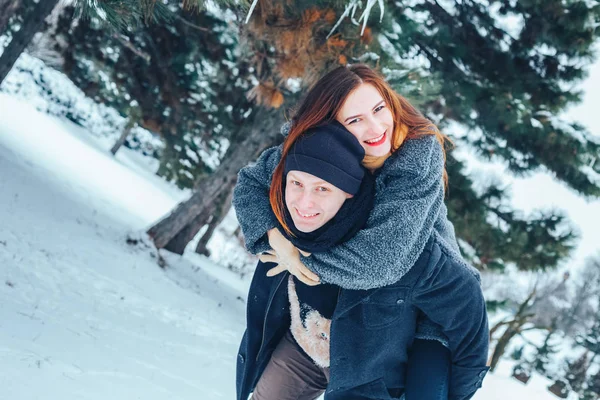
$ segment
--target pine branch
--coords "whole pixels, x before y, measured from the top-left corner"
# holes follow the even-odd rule
[[[203,32],[210,32],[210,29],[209,29],[202,27],[190,22],[181,16],[177,15],[174,17],[186,25],[193,28]]]
[[[501,321],[495,325],[491,328],[489,333],[490,341],[492,340],[494,335],[497,330],[503,326],[511,324],[511,323],[515,321],[513,320],[509,321]]]
[[[119,33],[115,33],[111,36],[117,40],[125,47],[141,58],[148,63],[150,62],[151,58],[151,56],[147,53],[141,50],[134,46],[132,42],[128,40],[122,35],[118,34]]]
[[[540,328],[534,325],[535,326],[533,326],[526,328],[521,328],[519,329],[519,333],[520,333],[532,330],[539,329],[540,329]]]

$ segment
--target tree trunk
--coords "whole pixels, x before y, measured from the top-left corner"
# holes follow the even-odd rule
[[[182,255],[189,242],[194,238],[197,233],[206,223],[210,218],[214,210],[214,203],[205,208],[201,213],[194,218],[192,222],[179,231],[164,247],[164,249],[177,254]],[[197,230],[196,227],[200,227]]]
[[[510,325],[498,341],[494,349],[490,364],[490,370],[493,372],[500,358],[504,353],[510,341],[513,337],[519,333],[520,326],[516,327],[512,325]]]
[[[125,127],[124,127],[121,135],[110,150],[113,156],[116,155],[117,152],[122,146],[132,130],[136,123],[135,119],[131,118],[130,118],[127,123]]]
[[[8,25],[9,21],[16,12],[20,5],[21,0],[0,0],[0,34],[2,34],[8,30]]]
[[[166,217],[150,228],[147,232],[158,249],[163,248],[183,229],[208,208],[222,195],[225,189],[235,184],[237,177],[237,172],[251,160],[255,159],[262,150],[269,146],[274,145],[280,137],[279,129],[283,121],[283,115],[280,111],[257,108],[256,113],[251,121],[246,121],[237,137],[244,138],[239,144],[230,148],[214,173],[207,177],[196,189],[192,196],[188,200],[181,203]],[[207,220],[211,214],[205,215]]]
[[[564,399],[568,398],[569,392],[566,382],[565,382],[561,380],[557,380],[550,386],[548,388],[549,391],[558,397]]]
[[[590,293],[589,292],[589,288],[594,285],[594,282],[586,281],[581,288],[577,289],[576,300],[574,306],[570,307],[566,323],[564,323],[565,330],[568,331],[569,328],[577,326],[576,321],[579,312],[582,305],[589,300]]]
[[[527,384],[531,377],[531,373],[527,370],[524,369],[520,366],[516,366],[513,370],[512,376],[516,379],[525,384]]]
[[[219,215],[216,215],[211,218],[207,229],[202,236],[198,242],[196,249],[196,253],[203,255],[210,258],[210,251],[207,247],[208,243],[215,231],[217,227],[222,220]]]
[[[594,362],[596,358],[599,354],[600,353],[594,353],[590,361],[589,365],[594,365]]]
[[[510,324],[513,321],[509,322],[505,321],[500,321],[500,322],[490,329],[489,336],[490,342],[491,342],[493,338],[496,331],[502,326]]]
[[[233,195],[233,184],[226,196],[226,198],[221,202],[212,218],[206,231],[202,236],[199,241],[196,248],[196,253],[204,255],[208,257],[210,256],[210,252],[207,247],[209,241],[217,228],[223,220],[231,208],[231,204]]]
[[[29,15],[25,16],[23,24],[18,32],[13,32],[12,39],[0,57],[0,85],[8,74],[16,61],[20,55],[31,41],[34,35],[44,27],[44,22],[46,18],[53,10],[59,0],[43,0],[38,3],[34,9]]]
[[[490,360],[490,370],[493,372],[501,357],[504,353],[511,339],[515,336],[520,333],[523,326],[533,314],[527,313],[530,306],[530,302],[534,299],[537,294],[537,283],[528,296],[520,305],[515,315],[513,320],[509,322],[506,330],[497,342],[492,356]],[[506,323],[501,322],[492,329],[494,333],[497,328]]]
[[[208,230],[209,232],[214,221],[218,225],[222,219],[219,218],[224,200],[222,194],[214,202],[207,207],[166,244],[164,248],[174,253],[182,255],[187,245],[196,235],[200,231],[204,225],[209,224]],[[229,191],[232,192],[235,182],[232,182],[229,187]],[[207,242],[214,231],[214,228],[213,228],[206,240]],[[223,187],[224,195],[227,195],[228,190]],[[196,185],[201,185],[203,181],[201,181]],[[205,232],[201,240],[206,236]]]

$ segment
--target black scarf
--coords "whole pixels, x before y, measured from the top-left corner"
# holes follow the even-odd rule
[[[282,234],[298,248],[311,253],[323,252],[334,246],[341,244],[352,238],[365,224],[373,207],[375,196],[375,177],[368,171],[366,171],[358,193],[351,198],[346,200],[336,215],[322,227],[310,233],[305,233],[296,229],[291,216],[284,206],[284,216],[286,223],[295,236],[288,235],[281,226],[278,227]],[[331,319],[335,308],[339,286],[323,283],[316,286],[307,286],[294,277],[294,281],[300,304],[305,304],[318,311],[323,317]],[[301,317],[303,321],[307,311],[306,307],[301,306]]]

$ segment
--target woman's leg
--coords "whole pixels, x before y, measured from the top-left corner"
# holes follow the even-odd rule
[[[269,362],[259,380],[252,396],[252,400],[313,400],[320,396],[326,389],[328,380],[323,368],[316,366],[312,360],[302,351],[288,331],[274,351]]]
[[[447,400],[451,367],[450,351],[438,341],[434,340],[429,340],[415,339],[412,346],[409,351],[409,358],[407,370],[406,388],[405,392],[406,400]]]

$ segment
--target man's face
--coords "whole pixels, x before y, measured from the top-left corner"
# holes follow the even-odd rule
[[[306,233],[312,232],[324,225],[335,216],[343,204],[345,200],[353,196],[333,185],[309,173],[293,170],[288,173],[286,179],[286,187],[285,194],[286,206],[291,216],[295,226],[300,231]]]

